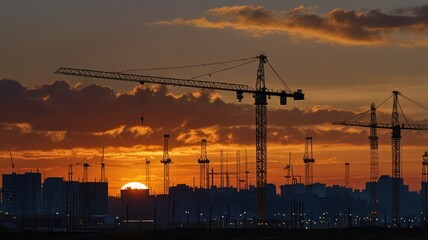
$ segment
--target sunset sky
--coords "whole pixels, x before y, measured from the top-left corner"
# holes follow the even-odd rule
[[[117,195],[121,186],[134,181],[145,183],[145,157],[152,159],[152,184],[156,193],[162,193],[163,182],[162,149],[164,132],[170,134],[171,184],[183,183],[199,185],[199,169],[197,162],[200,152],[200,139],[206,138],[211,167],[219,171],[220,149],[228,153],[229,170],[234,172],[236,151],[241,150],[241,169],[244,169],[244,157],[247,150],[251,184],[255,184],[255,115],[252,95],[246,95],[240,104],[235,98],[235,93],[153,85],[138,86],[132,83],[58,75],[53,73],[59,66],[110,71],[200,64],[253,57],[263,53],[279,74],[293,90],[302,89],[305,94],[305,101],[289,101],[287,106],[280,106],[277,98],[270,99],[268,109],[268,183],[285,184],[284,168],[291,150],[295,173],[304,176],[303,154],[305,136],[312,136],[315,160],[314,181],[329,184],[344,185],[344,164],[347,160],[351,166],[351,186],[361,189],[369,178],[369,156],[368,129],[333,126],[331,122],[344,120],[369,109],[371,103],[379,104],[395,90],[428,107],[428,7],[426,0],[392,1],[388,0],[272,1],[199,1],[195,0],[145,1],[80,0],[58,1],[0,1],[0,174],[10,173],[9,146],[12,150],[17,172],[21,173],[39,168],[44,177],[66,177],[68,164],[82,161],[86,157],[90,164],[89,179],[100,179],[101,148],[105,146],[106,175],[109,181],[109,194]],[[428,131],[402,131],[402,157],[404,182],[413,190],[420,190],[422,154],[428,150]],[[257,66],[255,62],[242,67],[200,78],[206,80],[255,85]],[[190,78],[220,69],[226,66],[131,72],[137,74],[184,78]],[[390,131],[379,129],[379,166],[381,175],[391,175],[391,148]],[[400,98],[401,106],[409,123],[428,124],[428,111]],[[266,82],[269,89],[283,89],[281,82],[266,65]],[[389,123],[392,104],[391,99],[378,110],[378,122]],[[83,170],[76,166],[74,179],[81,178]],[[140,120],[141,114],[145,119],[143,126]],[[235,185],[233,175],[230,182]]]

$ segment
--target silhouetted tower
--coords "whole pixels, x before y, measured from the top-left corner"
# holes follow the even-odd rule
[[[12,175],[14,172],[15,164],[14,163],[11,150],[9,147],[10,158],[11,164],[11,169]]]
[[[297,178],[298,176],[301,184],[301,176],[299,175],[294,175],[293,166],[291,162],[291,152],[289,152],[289,163],[285,166],[284,170],[285,168],[287,175],[285,176],[287,180],[287,184],[290,184],[290,178],[291,180],[291,184],[296,184],[298,183]]]
[[[428,217],[428,152],[425,152],[422,156],[422,184],[421,188],[422,202],[422,217],[421,221],[423,225],[423,227],[427,227]]]
[[[168,134],[164,134],[164,141],[163,158],[161,161],[162,164],[164,164],[164,194],[169,194],[169,181],[170,169],[170,165],[172,162],[170,156],[169,158],[168,145],[169,136]]]
[[[291,152],[289,152],[289,157],[288,161],[289,160],[287,165],[285,167],[286,174],[285,178],[287,179],[287,184],[290,184],[290,179],[292,178],[291,173],[291,167],[292,169],[291,162]]]
[[[223,188],[224,186],[224,181],[223,170],[224,172],[223,165],[223,150],[220,150],[220,188]]]
[[[209,178],[207,172],[209,168],[209,164],[210,162],[207,157],[207,153],[206,144],[207,143],[206,139],[202,139],[201,142],[201,154],[199,160],[198,158],[198,162],[200,166],[200,188],[209,188],[209,182],[208,184]]]
[[[74,165],[79,165],[83,166],[83,173],[82,182],[88,182],[88,169],[90,166],[88,162],[87,163],[87,158],[85,157],[83,161],[84,162],[79,162]],[[71,178],[72,176],[72,165],[71,168],[69,165],[69,171],[71,171]]]
[[[226,150],[226,187],[230,187],[230,183],[229,179],[230,180],[229,176],[228,165],[228,159],[229,161],[228,156],[228,150]]]
[[[377,193],[377,182],[379,178],[378,150],[377,122],[376,113],[376,108],[374,103],[372,102],[370,112],[370,134],[369,138],[370,146],[370,213],[369,215],[372,225],[374,224],[379,215],[379,205]]]
[[[88,163],[85,157],[83,164],[83,177],[82,182],[88,182],[88,169],[90,165]]]
[[[393,106],[391,122],[392,128],[391,141],[392,139],[392,166],[393,196],[392,202],[393,210],[393,216],[394,224],[398,227],[400,220],[400,190],[399,181],[401,177],[401,131],[398,110],[398,95],[401,93],[397,91],[393,91]]]
[[[237,191],[241,190],[240,189],[240,150],[237,150],[236,153],[236,183]]]
[[[313,137],[306,137],[305,140],[305,152],[303,160],[304,160],[305,166],[305,185],[312,185],[313,183],[313,165],[315,161],[313,157],[312,138]]]
[[[104,147],[103,145],[102,152],[102,159],[100,164],[101,166],[101,173],[100,182],[107,182],[106,176],[105,174],[105,170],[104,155]]]
[[[150,164],[150,160],[147,156],[146,159],[145,163],[146,169],[146,183],[149,190],[149,193],[151,193],[151,181]]]
[[[73,164],[69,164],[68,167],[68,181],[71,181],[69,182],[73,181]]]
[[[247,151],[245,148],[245,189],[248,190],[249,190],[249,184],[248,180],[249,182],[248,177],[249,173],[248,168],[248,164]]]
[[[260,54],[259,59],[259,65],[257,73],[256,89],[257,91],[254,95],[255,99],[256,121],[256,170],[257,204],[258,207],[257,212],[257,219],[260,225],[264,225],[264,221],[266,220],[266,191],[265,186],[267,182],[267,143],[266,139],[267,133],[267,97],[265,83],[264,65],[266,62],[266,56]]]
[[[347,161],[345,164],[345,188],[350,188],[350,165]]]

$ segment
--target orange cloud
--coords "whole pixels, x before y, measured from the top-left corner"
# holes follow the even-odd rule
[[[388,14],[384,13],[379,10],[372,10],[366,13],[353,11],[355,10],[334,9],[323,15],[315,14],[316,7],[307,8],[303,6],[287,11],[283,11],[279,13],[269,10],[262,6],[244,5],[240,6],[228,6],[206,10],[205,16],[193,19],[185,19],[179,18],[169,21],[160,21],[154,24],[167,25],[187,25],[210,29],[230,29],[243,31],[255,36],[277,33],[285,33],[294,38],[312,39],[316,41],[346,45],[395,45],[409,47],[415,47],[428,45],[425,39],[428,31],[428,5],[406,9],[400,9]]]

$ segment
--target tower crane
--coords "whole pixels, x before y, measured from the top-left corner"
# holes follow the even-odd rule
[[[315,161],[313,157],[312,138],[313,137],[306,137],[305,140],[305,151],[303,159],[305,164],[305,185],[309,185],[309,186],[313,184],[313,165]]]
[[[202,139],[201,142],[201,154],[199,160],[198,158],[198,162],[200,166],[200,188],[208,188],[209,186],[209,182],[208,184],[209,178],[207,172],[209,169],[209,164],[210,162],[208,158],[207,159],[207,154],[206,143],[207,143],[206,139]]]
[[[151,193],[151,180],[150,165],[151,161],[150,163],[150,158],[146,157],[145,165],[146,167],[146,180],[147,188],[149,189],[149,193]]]
[[[286,170],[286,174],[285,178],[287,179],[287,184],[290,184],[290,181],[289,181],[291,178],[291,184],[297,184],[297,178],[295,177],[299,177],[300,181],[298,182],[301,183],[301,176],[299,175],[294,175],[293,166],[291,163],[291,152],[289,152],[289,161],[287,165],[283,168]]]
[[[68,181],[71,182],[73,181],[73,166],[74,166],[73,164],[69,164],[68,167]]]
[[[422,180],[421,187],[422,205],[422,209],[421,224],[423,227],[427,227],[428,219],[428,188],[427,190],[428,184],[428,152],[425,152],[422,156]]]
[[[421,107],[421,105],[397,91],[393,90],[391,96],[379,105],[383,105],[388,99],[393,98],[393,104],[391,120],[391,124],[383,123],[376,123],[375,111],[376,109],[374,104],[371,105],[371,115],[369,123],[350,120],[333,122],[333,125],[342,125],[349,126],[366,127],[370,128],[370,147],[371,151],[370,155],[371,159],[370,164],[370,181],[377,181],[378,173],[377,149],[378,145],[378,138],[375,128],[391,129],[392,161],[392,212],[394,224],[395,227],[399,227],[400,221],[400,186],[399,182],[401,177],[401,130],[428,130],[428,125],[410,124],[407,120],[403,113],[406,124],[400,124],[400,121],[398,109],[400,108],[402,113],[401,105],[399,103],[398,96],[402,96],[411,102]],[[371,218],[378,213],[376,209],[377,201],[376,195],[371,197]],[[359,119],[367,112],[364,112],[355,116]],[[371,189],[371,194],[373,194],[373,189]]]
[[[168,134],[164,134],[164,141],[163,154],[163,158],[161,161],[162,164],[164,164],[164,194],[169,194],[169,175],[170,165],[172,162],[171,158],[169,157],[168,144],[169,136]]]
[[[345,188],[350,188],[350,164],[349,162],[345,162]]]
[[[281,80],[287,90],[276,91],[267,89],[265,85],[265,75],[264,66],[267,62],[279,78],[279,76],[270,64],[265,55],[262,54],[258,56],[250,59],[259,59],[256,83],[255,88],[242,84],[237,84],[221,82],[216,82],[188,79],[170,78],[154,76],[130,74],[115,72],[111,72],[71,68],[58,68],[55,73],[60,74],[85,77],[108,79],[133,82],[142,84],[146,83],[157,84],[205,89],[219,90],[236,92],[236,97],[240,103],[244,93],[252,94],[254,99],[256,118],[256,163],[257,209],[257,218],[260,224],[258,225],[265,225],[266,215],[266,198],[265,187],[267,180],[267,99],[276,96],[280,98],[280,105],[287,105],[287,98],[291,98],[295,100],[304,100],[304,94],[301,89],[293,91],[288,87],[282,79]]]
[[[245,189],[248,190],[249,190],[249,183],[248,176],[250,172],[248,170],[248,162],[247,151],[245,148]]]
[[[13,159],[11,149],[9,148],[10,157],[11,163],[11,172],[13,175],[15,166]]]
[[[102,157],[100,165],[101,165],[101,173],[100,182],[107,182],[107,180],[105,174],[105,170],[104,155],[104,147],[103,145],[102,152]]]
[[[79,162],[74,165],[79,165],[83,166],[83,175],[82,182],[88,182],[88,169],[90,166],[90,164],[88,163],[86,159],[88,158],[85,157],[83,161],[84,162]]]

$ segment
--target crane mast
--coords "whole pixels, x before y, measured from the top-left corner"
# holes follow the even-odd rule
[[[259,55],[259,65],[257,73],[256,89],[258,92],[254,95],[255,99],[256,117],[256,176],[257,198],[257,218],[259,221],[259,225],[265,225],[264,221],[266,218],[266,191],[265,186],[267,182],[267,143],[266,139],[267,133],[267,99],[265,83],[264,65],[266,62],[266,57],[263,55]]]
[[[248,180],[249,182],[248,177],[249,173],[248,168],[248,164],[247,151],[245,148],[245,189],[248,190],[249,190],[249,184]]]
[[[107,182],[107,180],[105,174],[105,170],[104,155],[104,147],[103,145],[102,152],[102,157],[100,165],[101,165],[101,173],[100,182]]]
[[[84,162],[79,162],[74,165],[79,165],[83,166],[83,173],[82,182],[88,182],[88,169],[90,166],[86,159],[88,159],[85,157],[83,161]],[[73,175],[72,169],[73,165],[71,163],[69,166],[69,178],[72,179],[72,175]]]
[[[69,182],[73,181],[73,164],[69,164],[68,167],[68,180]]]
[[[350,163],[346,162],[345,163],[345,188],[350,188]]]
[[[169,194],[169,181],[170,169],[170,165],[172,162],[171,158],[169,157],[168,146],[169,135],[168,134],[164,134],[164,141],[163,154],[163,158],[161,161],[162,164],[164,164],[164,194]]]
[[[149,193],[151,193],[151,181],[150,164],[150,160],[147,156],[146,158],[145,164],[146,168],[146,180],[147,188],[149,189]]]
[[[401,131],[398,110],[398,95],[401,93],[397,91],[393,91],[393,105],[391,122],[392,130],[391,138],[392,144],[392,166],[393,196],[392,200],[393,216],[394,225],[399,227],[400,223],[400,186],[399,182],[401,177]]]
[[[312,137],[306,137],[305,140],[305,152],[303,160],[304,160],[305,166],[305,185],[309,185],[309,186],[313,184],[313,165],[315,161],[313,157],[312,146]]]
[[[201,154],[199,160],[198,158],[198,162],[200,166],[200,188],[208,188],[209,186],[209,178],[207,174],[207,172],[209,168],[209,164],[210,162],[207,157],[206,143],[207,143],[206,139],[202,139],[201,142]]]
[[[72,68],[59,68],[54,72],[59,74],[116,80],[121,81],[135,82],[142,84],[147,83],[196,88],[203,89],[209,89],[235,92],[239,103],[243,98],[243,93],[253,94],[255,101],[256,123],[256,171],[257,193],[257,219],[261,226],[266,225],[266,200],[265,187],[267,180],[267,144],[266,140],[267,128],[267,98],[273,96],[278,96],[280,99],[280,105],[287,105],[287,98],[292,98],[295,100],[304,100],[304,94],[301,89],[293,92],[289,89],[287,91],[283,90],[277,91],[265,89],[265,80],[264,65],[267,61],[267,57],[262,54],[256,57],[259,59],[259,66],[257,72],[256,89],[247,85],[218,82],[214,82],[189,79],[168,78],[155,76],[140,75],[101,71]],[[166,166],[169,165],[165,163],[165,171],[167,170]]]
[[[291,170],[292,172],[291,159],[291,152],[289,152],[289,157],[288,161],[289,160],[287,165],[285,167],[286,174],[285,178],[287,179],[287,184],[290,184],[290,180],[292,177]]]
[[[10,157],[11,165],[11,172],[13,175],[15,166],[13,159],[11,149],[9,148]]]
[[[425,152],[422,156],[422,184],[421,188],[422,202],[422,212],[421,223],[422,227],[427,227],[428,219],[428,170],[428,152]]]
[[[369,216],[371,225],[374,225],[379,214],[379,206],[377,192],[377,182],[379,178],[378,150],[378,145],[377,124],[376,111],[376,107],[374,103],[372,103],[370,109],[370,134],[369,138],[370,148],[370,211]]]
[[[240,191],[240,181],[241,183],[240,174],[241,173],[240,166],[240,150],[237,150],[236,153],[236,185],[237,191]]]

